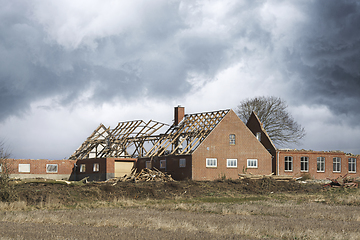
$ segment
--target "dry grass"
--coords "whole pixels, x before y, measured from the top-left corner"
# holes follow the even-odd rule
[[[222,236],[234,236],[238,235],[261,239],[265,238],[286,239],[359,239],[360,233],[360,189],[340,190],[336,189],[315,194],[289,194],[245,195],[236,197],[208,198],[195,198],[191,199],[178,197],[171,200],[139,200],[120,198],[109,201],[79,202],[74,205],[67,206],[49,198],[35,206],[27,206],[25,202],[0,203],[0,221],[20,223],[29,222],[35,223],[66,224],[74,226],[112,227],[119,228],[143,228],[157,230],[196,232],[205,232],[210,233],[216,238],[222,238]]]

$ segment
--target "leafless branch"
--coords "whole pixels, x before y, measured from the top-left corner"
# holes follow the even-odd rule
[[[305,135],[305,129],[293,119],[293,117],[288,113],[287,108],[286,102],[280,98],[272,96],[269,97],[263,96],[259,97],[256,97],[252,99],[247,99],[241,102],[237,107],[236,111],[241,120],[246,123],[250,116],[253,110],[256,113],[259,119],[262,123],[264,128],[267,132],[272,141],[277,145],[284,145],[287,143],[298,143]]]

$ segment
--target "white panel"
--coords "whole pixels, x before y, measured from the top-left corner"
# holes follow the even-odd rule
[[[18,170],[19,172],[23,172],[30,173],[30,164],[19,164],[18,166]]]

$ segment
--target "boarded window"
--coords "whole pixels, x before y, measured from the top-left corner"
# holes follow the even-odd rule
[[[80,172],[85,172],[86,170],[86,165],[84,164],[80,164]]]
[[[166,160],[160,160],[160,168],[161,168],[165,169],[166,167]]]
[[[58,171],[58,164],[46,164],[46,172],[49,173],[57,173]]]
[[[18,167],[18,172],[29,173],[30,173],[30,164],[19,164]]]
[[[186,167],[186,159],[179,159],[179,167],[181,168]]]
[[[93,166],[93,172],[98,172],[99,170],[99,163],[94,163]]]
[[[237,159],[227,159],[227,167],[229,167],[236,168],[237,166]]]

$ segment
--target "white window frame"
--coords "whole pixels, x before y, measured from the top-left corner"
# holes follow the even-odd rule
[[[98,163],[93,163],[93,172],[99,172],[100,168],[100,164]]]
[[[236,143],[236,135],[234,134],[230,134],[229,137],[229,144],[231,145],[235,145]]]
[[[166,160],[160,160],[160,168],[162,169],[166,169]]]
[[[300,163],[300,171],[303,172],[308,172],[309,170],[309,157],[305,156],[303,156],[302,158],[301,156]],[[303,170],[303,165],[306,168],[304,169]]]
[[[247,159],[247,168],[258,168],[258,159]]]
[[[179,159],[179,167],[182,168],[186,167],[186,159]]]
[[[212,168],[216,168],[217,166],[217,158],[206,158],[206,167]]]
[[[292,172],[293,170],[293,157],[291,156],[285,156],[284,161],[284,171],[287,172]],[[287,168],[289,169],[286,169]]]
[[[86,164],[80,164],[79,168],[79,172],[82,172],[80,173],[86,172]]]
[[[261,132],[257,132],[256,135],[257,140],[260,141],[261,141]]]
[[[356,173],[356,158],[349,158],[348,161],[348,169],[349,173]],[[351,166],[352,164],[352,168]]]
[[[145,164],[145,168],[151,169],[151,161],[146,161]]]
[[[317,172],[325,172],[325,157],[317,157]],[[322,168],[323,166],[323,170]]]
[[[18,164],[18,170],[19,174],[20,172],[25,173],[30,173],[30,164]]]
[[[230,168],[237,168],[237,159],[227,159],[227,167]]]
[[[58,164],[46,164],[46,173],[58,173]],[[55,170],[53,172],[53,169],[57,169]]]
[[[339,157],[333,157],[333,172],[335,172],[340,173],[341,171],[341,158]]]

